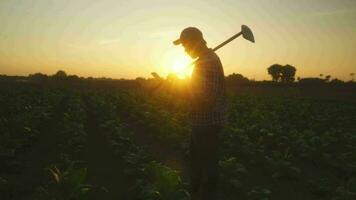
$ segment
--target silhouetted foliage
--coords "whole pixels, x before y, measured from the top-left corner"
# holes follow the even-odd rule
[[[76,81],[81,79],[76,75],[68,75],[67,78],[67,80],[72,81]]]
[[[301,78],[299,81],[300,84],[305,85],[320,85],[325,83],[325,80],[324,79],[311,77],[312,78]]]
[[[36,73],[25,76],[9,76],[4,74],[0,74],[0,81],[5,82],[25,82],[34,83],[38,82],[42,85],[46,85],[46,84],[59,86],[64,85],[80,85],[91,84],[94,86],[100,85],[113,86],[111,87],[125,85],[122,87],[128,88],[135,87],[135,85],[150,86],[155,89],[155,85],[165,85],[166,88],[173,85],[177,89],[178,85],[182,88],[189,84],[188,79],[190,78],[180,79],[175,73],[169,74],[163,79],[156,71],[151,73],[152,77],[150,78],[138,77],[132,80],[128,79],[115,79],[103,77],[88,77],[86,78],[67,74],[64,70],[60,70],[52,75],[48,75],[41,73]],[[248,79],[241,74],[235,73],[230,74],[225,77],[226,84],[230,86],[237,86],[241,85],[258,86],[276,85],[283,86],[277,82],[285,83],[289,83],[294,81],[295,74],[296,70],[294,66],[288,65],[283,66],[279,64],[274,64],[268,68],[268,72],[272,77],[273,81],[255,81],[252,79]],[[322,86],[322,87],[330,85],[345,86],[350,86],[354,87],[356,83],[352,80],[346,82],[335,78],[331,79],[331,75],[322,74],[317,77],[304,78],[298,77],[298,84],[294,85]],[[353,80],[354,73],[349,74]]]
[[[341,84],[345,83],[345,82],[336,78],[332,80],[329,82],[332,84]]]
[[[67,78],[67,75],[65,71],[61,70],[58,70],[60,71],[56,71],[58,72],[52,76],[53,78],[59,80],[63,80]]]
[[[38,81],[43,81],[48,80],[49,77],[45,74],[40,73],[34,73],[36,74],[31,74],[27,77],[31,80]]]
[[[280,81],[284,83],[286,83],[293,82],[295,79],[296,68],[293,66],[288,64],[284,66],[283,66],[279,64],[272,64],[268,69],[268,73],[272,76],[272,80],[277,82]]]
[[[228,75],[225,79],[228,84],[238,84],[245,83],[249,82],[249,79],[248,79],[242,75],[240,74],[233,73],[233,74]]]
[[[296,69],[295,67],[288,64],[284,66],[283,65],[281,72],[281,79],[282,79],[281,81],[285,83],[293,82],[295,80],[294,76],[295,76]]]
[[[268,73],[272,76],[272,80],[278,82],[281,76],[282,66],[283,68],[283,66],[279,64],[275,64],[271,65],[268,69]]]
[[[138,77],[134,80],[141,82],[146,80],[146,79],[142,77]]]

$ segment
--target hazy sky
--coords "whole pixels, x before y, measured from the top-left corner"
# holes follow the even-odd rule
[[[350,73],[356,73],[356,0],[202,0],[198,1],[188,0],[171,1],[167,0],[61,0],[0,0],[0,74],[23,75],[38,72],[52,74],[61,68],[69,74],[77,74],[83,76],[123,78],[148,77],[153,70],[164,76],[171,70],[174,64],[188,59],[182,47],[172,45],[172,41],[178,37],[182,29],[189,26],[201,28],[209,47],[214,47],[239,31],[242,24],[248,25],[254,33],[256,40],[254,44],[239,38],[216,52],[222,61],[226,75],[235,72],[257,80],[269,79],[266,68],[275,63],[290,64],[297,67],[297,77],[317,76],[321,73],[346,80],[350,79]]]

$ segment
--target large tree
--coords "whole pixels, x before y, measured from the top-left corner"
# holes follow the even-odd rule
[[[62,80],[63,80],[67,78],[67,75],[65,71],[61,70],[60,70],[56,72],[57,73],[51,76],[55,79]]]
[[[268,75],[269,73],[272,77],[272,80],[277,82],[278,81],[279,81],[281,77],[281,73],[283,66],[279,64],[275,64],[271,65],[268,69]]]
[[[281,81],[285,83],[293,82],[295,79],[296,68],[295,67],[288,64],[284,66],[283,65],[281,72]]]
[[[225,78],[228,83],[236,84],[239,83],[245,83],[250,81],[247,78],[240,74],[238,74],[234,73],[229,75]]]
[[[288,64],[284,66],[283,66],[279,64],[272,64],[268,69],[268,73],[272,76],[272,80],[277,82],[280,81],[285,83],[292,82],[296,79],[295,78],[296,68],[293,66]]]

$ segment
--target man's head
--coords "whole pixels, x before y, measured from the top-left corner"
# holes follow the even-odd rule
[[[182,44],[185,49],[185,50],[192,58],[196,58],[199,57],[200,54],[203,49],[206,48],[206,41],[204,40],[202,32],[198,29],[194,27],[188,27],[183,30],[180,35],[180,38],[174,41],[173,43],[176,45]]]

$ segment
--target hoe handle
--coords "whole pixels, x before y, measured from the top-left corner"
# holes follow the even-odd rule
[[[241,35],[242,35],[242,31],[238,33],[233,36],[222,43],[214,48],[213,51],[215,51],[222,47],[233,40]]]
[[[225,45],[241,35],[242,35],[242,31],[238,33],[228,39],[219,45],[214,48],[213,51],[215,51],[219,49]],[[198,59],[195,60],[188,65],[189,66],[193,66],[196,62]]]

